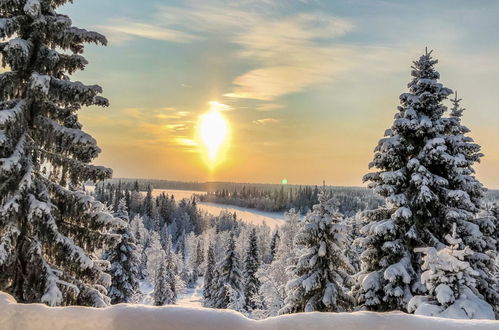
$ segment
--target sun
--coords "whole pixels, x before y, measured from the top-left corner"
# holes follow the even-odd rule
[[[209,102],[212,106],[210,111],[200,116],[199,127],[199,136],[206,148],[207,154],[210,164],[214,164],[221,160],[219,155],[221,148],[227,140],[229,133],[229,126],[228,122],[221,113],[219,107],[213,105],[219,103],[213,102]]]

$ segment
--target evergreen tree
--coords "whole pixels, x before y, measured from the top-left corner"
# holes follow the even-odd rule
[[[278,229],[277,229],[272,237],[272,239],[270,247],[270,263],[273,261],[277,250],[280,238]]]
[[[104,258],[109,261],[111,265],[110,274],[112,278],[111,286],[108,291],[112,304],[124,303],[128,303],[132,302],[139,289],[140,263],[137,248],[135,244],[135,240],[128,227],[117,230],[122,238],[121,242],[114,248],[110,249],[105,253]],[[114,215],[128,223],[129,219],[126,207],[126,201],[122,198],[119,203],[117,211]]]
[[[158,271],[156,273],[154,293],[153,292],[154,298],[154,306],[161,306],[167,304],[171,304],[169,297],[171,297],[173,294],[171,290],[171,286],[168,283],[167,274],[166,276],[167,271],[166,270],[165,261],[161,261],[159,267]]]
[[[204,304],[209,307],[213,306],[214,290],[214,279],[216,268],[215,260],[215,256],[213,244],[210,243],[207,254],[207,261],[206,270],[204,276],[204,291],[203,289]]]
[[[287,294],[286,289],[286,285],[290,280],[294,278],[293,269],[297,262],[297,253],[294,242],[297,234],[300,230],[300,214],[292,208],[286,215],[286,221],[280,228],[281,237],[274,259],[270,265],[263,264],[258,272],[258,277],[261,282],[261,287],[260,291],[263,297],[263,304],[268,310],[268,316],[274,316],[278,315],[279,310],[283,308]]]
[[[199,269],[199,268],[202,264],[204,261],[204,251],[203,249],[201,240],[198,240],[197,246],[196,249],[196,259],[195,263],[197,268]]]
[[[165,253],[169,253],[168,252],[161,244],[158,232],[152,231],[150,235],[150,240],[149,238],[148,244],[145,250],[145,253],[147,261],[147,273],[151,281],[153,281],[157,278],[156,273],[158,269],[158,265],[160,265],[162,261],[165,257]]]
[[[494,236],[497,229],[494,215],[482,216],[483,211],[477,216],[462,216],[455,220],[462,239],[461,249],[468,245],[475,252],[465,257],[473,269],[478,272],[477,289],[495,309],[495,313],[499,313],[499,284],[494,276],[499,271],[496,264],[498,239]],[[447,128],[446,145],[449,153],[462,161],[455,165],[455,176],[449,180],[455,190],[468,195],[473,207],[473,213],[481,207],[484,190],[481,184],[473,176],[475,172],[472,166],[484,155],[480,153],[480,146],[475,143],[472,138],[464,135],[470,131],[467,127],[461,124],[461,118],[465,109],[460,106],[461,99],[459,99],[456,92],[455,97],[451,100],[452,104],[450,115],[447,121]],[[454,198],[447,204],[454,208],[462,208],[462,199]]]
[[[177,269],[174,259],[174,254],[172,250],[171,236],[167,240],[165,248],[164,259],[159,261],[159,268],[155,275],[154,305],[159,306],[169,304],[175,304],[177,297],[177,286],[176,275],[175,273]]]
[[[104,273],[109,263],[96,258],[94,253],[118,242],[120,236],[109,233],[114,227],[124,225],[121,220],[113,218],[103,204],[84,193],[82,183],[88,180],[98,181],[111,177],[112,170],[89,164],[101,152],[92,137],[81,130],[77,112],[83,106],[108,106],[108,100],[97,95],[103,91],[99,86],[70,81],[70,74],[87,66],[87,61],[82,55],[85,43],[107,44],[105,37],[97,33],[74,27],[68,16],[57,13],[58,8],[69,1],[0,1],[1,22],[0,27],[2,67],[9,69],[0,75],[0,290],[12,294],[17,301],[25,303],[42,302],[51,305],[75,305],[107,306],[106,288],[110,283],[110,276]]]
[[[216,275],[213,280],[214,282],[212,294],[212,305],[211,307],[224,309],[228,308],[229,304],[235,304],[237,300],[241,299],[242,295],[242,279],[241,275],[238,255],[235,248],[235,243],[234,236],[231,232],[225,251],[225,255],[224,257],[217,266]]]
[[[259,291],[261,283],[260,282],[256,275],[260,264],[259,257],[257,239],[256,233],[256,229],[253,229],[249,237],[249,245],[246,251],[245,265],[244,274],[244,303],[243,310],[250,311],[258,307],[257,306],[256,302],[258,298]]]
[[[318,311],[325,312],[340,312],[349,310],[354,304],[353,298],[347,293],[350,282],[350,275],[354,270],[344,252],[348,247],[346,243],[346,227],[343,222],[342,215],[337,212],[335,200],[330,198],[328,194],[324,191],[318,195],[319,204],[315,205],[312,212],[306,216],[304,225],[296,238],[296,244],[302,248],[302,253],[294,270],[294,277],[287,285],[288,296],[285,301],[286,305],[281,309],[280,314]]]
[[[150,235],[148,230],[144,227],[143,220],[139,215],[135,215],[130,223],[130,231],[132,235],[135,239],[137,248],[137,253],[139,254],[139,258],[140,266],[139,264],[140,274],[140,279],[142,280],[146,279],[147,275],[147,259],[146,248],[148,247],[150,240]]]
[[[428,293],[424,296],[416,296],[412,298],[408,305],[408,311],[416,314],[432,316],[437,316],[454,318],[485,319],[495,319],[494,313],[491,306],[476,295],[477,280],[479,273],[472,268],[469,263],[465,261],[466,257],[476,253],[466,246],[463,250],[458,249],[462,243],[462,239],[457,236],[456,225],[454,224],[452,236],[447,235],[446,240],[451,245],[437,250],[433,247],[427,248],[418,248],[414,251],[424,253],[422,268],[424,272],[421,275],[421,280],[428,290]]]
[[[458,127],[457,112],[450,118],[442,117],[447,108],[442,103],[453,92],[436,81],[441,77],[434,67],[437,61],[433,59],[430,52],[426,52],[412,67],[412,81],[408,84],[409,92],[400,96],[400,105],[391,129],[387,130],[384,138],[380,140],[375,150],[374,160],[368,165],[379,170],[365,176],[363,181],[370,181],[369,187],[384,198],[386,206],[362,213],[367,223],[360,231],[366,237],[360,240],[365,250],[361,256],[361,271],[358,275],[355,294],[361,306],[375,311],[404,310],[413,295],[426,291],[419,281],[419,256],[412,251],[417,246],[436,247],[444,243],[444,238],[455,222],[463,236],[475,234],[482,235],[472,221],[478,210],[483,188],[473,175],[472,165],[481,157],[478,145],[471,145],[471,139],[463,137],[462,127]]]

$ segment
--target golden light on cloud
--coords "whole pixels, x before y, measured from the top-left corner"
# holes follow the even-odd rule
[[[230,107],[217,102],[213,101],[209,103],[211,107],[210,111],[200,116],[198,130],[199,138],[206,148],[205,151],[205,159],[210,167],[214,167],[224,160],[224,154],[223,156],[224,147],[227,147],[230,130],[229,123],[222,114],[221,111],[228,109]]]

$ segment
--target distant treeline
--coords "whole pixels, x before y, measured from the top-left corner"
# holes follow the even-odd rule
[[[367,189],[355,187],[330,187],[320,188],[316,186],[300,186],[296,187],[282,186],[279,188],[264,190],[260,190],[250,186],[244,186],[239,190],[236,189],[232,191],[225,189],[209,192],[203,195],[198,195],[199,200],[203,202],[208,202],[233,205],[265,211],[277,212],[278,211],[286,211],[293,208],[303,214],[307,213],[314,205],[318,203],[318,197],[320,190],[324,189],[329,192],[337,202],[338,208],[340,212],[347,216],[351,216],[362,210],[376,208],[383,204],[383,200]]]
[[[152,188],[159,189],[189,190],[206,192],[206,194],[197,194],[196,196],[200,201],[237,206],[272,212],[280,212],[289,210],[293,208],[303,214],[307,213],[318,201],[317,197],[321,187],[315,186],[307,186],[272,184],[238,183],[228,182],[189,182],[151,179],[139,179],[118,178],[107,180],[100,184],[109,184],[125,190],[137,190],[145,192]],[[325,186],[326,190],[330,191],[333,197],[337,200],[339,211],[349,217],[362,210],[373,209],[383,204],[383,199],[365,187],[345,187]],[[486,195],[489,200],[499,200],[499,190],[489,190]]]

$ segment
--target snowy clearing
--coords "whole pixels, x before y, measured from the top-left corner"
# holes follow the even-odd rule
[[[211,329],[215,330],[226,329],[267,329],[284,330],[295,329],[311,330],[318,329],[339,329],[343,330],[356,329],[383,329],[414,330],[418,329],[447,330],[463,329],[476,330],[497,330],[499,326],[499,321],[457,320],[417,316],[401,313],[377,313],[367,312],[345,313],[306,313],[281,316],[258,321],[248,319],[238,312],[227,310],[220,310],[171,306],[155,307],[151,306],[122,304],[102,309],[85,307],[50,307],[40,304],[16,304],[15,300],[8,294],[0,293],[0,329],[46,330],[73,329],[77,330],[84,329],[94,330],[121,329],[125,330],[132,329],[181,329],[188,330]]]
[[[195,288],[187,288],[184,293],[181,293],[178,298],[176,305],[184,307],[194,308],[198,308],[202,307],[203,292],[204,282],[203,277],[199,277]]]

